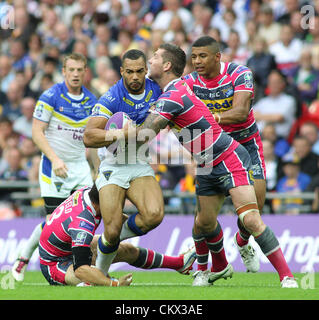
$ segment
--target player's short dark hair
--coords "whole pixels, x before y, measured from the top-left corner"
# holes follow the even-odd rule
[[[89,192],[89,196],[91,201],[96,204],[99,204],[99,192],[97,188],[95,183],[93,183],[93,185],[90,191]]]
[[[124,63],[125,59],[136,60],[137,60],[141,57],[142,57],[145,63],[145,65],[147,61],[146,56],[143,51],[136,49],[132,49],[125,52],[122,58],[122,64]]]
[[[192,45],[192,47],[210,47],[212,52],[215,53],[220,52],[220,47],[218,41],[217,41],[213,38],[209,36],[203,36],[194,41],[194,42]]]
[[[184,69],[186,65],[186,55],[184,51],[179,47],[176,45],[170,43],[161,44],[159,48],[164,50],[164,52],[162,56],[164,62],[171,62],[172,68],[171,72],[175,73],[173,74],[179,77],[183,75]]]

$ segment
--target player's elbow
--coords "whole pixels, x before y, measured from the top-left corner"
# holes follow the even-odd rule
[[[91,130],[89,130],[85,129],[83,137],[83,142],[86,148],[87,147],[93,147],[93,143],[92,134]]]

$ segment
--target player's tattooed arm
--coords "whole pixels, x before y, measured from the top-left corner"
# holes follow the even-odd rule
[[[144,122],[139,129],[141,130],[144,129],[149,129],[153,130],[156,134],[157,135],[160,131],[160,130],[165,128],[168,124],[169,120],[168,120],[164,118],[158,114],[154,113],[150,113]]]
[[[139,142],[143,142],[143,143],[151,140],[156,137],[160,130],[165,128],[168,125],[169,121],[158,114],[154,113],[150,113],[144,122],[141,126],[137,128],[137,139]]]

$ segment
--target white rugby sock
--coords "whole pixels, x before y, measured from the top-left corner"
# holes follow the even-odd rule
[[[43,223],[39,223],[34,229],[26,244],[22,249],[22,250],[19,256],[25,259],[30,259],[34,251],[37,249],[42,231]]]

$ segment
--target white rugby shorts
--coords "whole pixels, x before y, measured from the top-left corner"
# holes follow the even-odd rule
[[[52,170],[52,166],[51,162],[47,157],[43,155],[41,159],[39,170],[39,181],[41,192],[41,197],[46,197],[67,198],[71,194],[72,190],[78,189],[85,186],[93,186],[93,181],[90,167],[87,161],[65,162],[68,169],[68,177],[66,178],[57,177]]]
[[[95,182],[99,191],[103,187],[107,185],[114,184],[126,189],[130,188],[130,182],[136,179],[141,177],[152,176],[155,178],[154,170],[152,168],[149,164],[106,164],[102,162],[101,167],[100,165],[98,176]]]

